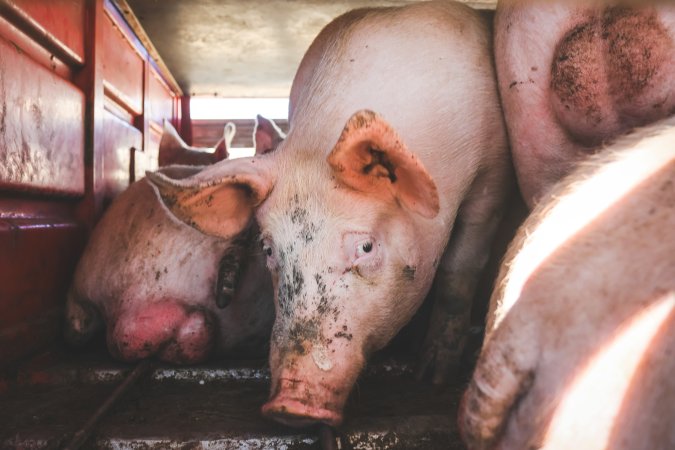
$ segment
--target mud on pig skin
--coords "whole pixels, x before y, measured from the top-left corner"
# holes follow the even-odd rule
[[[155,188],[144,179],[129,187],[113,204],[96,227],[79,263],[67,300],[66,339],[73,345],[86,343],[97,331],[106,327],[109,351],[117,358],[129,361],[155,356],[163,360],[178,363],[195,363],[213,354],[263,356],[267,347],[273,314],[271,282],[256,240],[257,225],[249,223],[237,234],[218,239],[201,234],[179,221],[164,207]],[[160,146],[160,159],[165,163],[180,161],[192,165],[228,156],[227,152],[234,134],[234,124],[228,124],[215,152],[187,146],[170,124],[166,122]],[[253,135],[257,153],[273,151],[286,135],[270,120],[258,115]],[[160,171],[168,176],[180,178],[198,173],[203,167],[171,166]]]
[[[675,344],[675,118],[670,118],[633,133],[584,163],[551,190],[520,229],[507,254],[491,301],[486,342],[460,409],[460,428],[470,449],[593,449],[640,450],[675,448],[675,359],[672,354]]]
[[[489,28],[475,10],[452,2],[430,2],[398,8],[353,10],[332,22],[318,36],[301,63],[292,88],[290,131],[275,153],[208,169],[190,178],[176,181],[159,176],[151,177],[176,215],[206,233],[226,235],[254,214],[261,228],[262,244],[273,279],[277,312],[271,342],[270,363],[272,376],[271,399],[262,409],[265,415],[293,426],[322,422],[335,426],[341,422],[344,403],[369,354],[385,345],[412,316],[430,290],[435,302],[435,312],[425,351],[425,368],[433,367],[435,382],[445,380],[459,355],[475,283],[488,256],[490,242],[512,183],[506,140],[492,63]]]
[[[671,2],[625,2],[621,3],[604,1],[588,2],[561,0],[543,2],[528,0],[499,0],[495,18],[495,56],[500,91],[519,185],[526,201],[531,209],[554,183],[571,171],[576,163],[601,148],[606,143],[638,126],[642,126],[675,114],[675,5]]]

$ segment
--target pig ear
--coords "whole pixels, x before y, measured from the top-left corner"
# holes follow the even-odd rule
[[[273,151],[286,136],[276,124],[271,120],[267,119],[261,115],[257,115],[254,133],[255,148],[258,155],[267,153]]]
[[[147,178],[156,187],[162,201],[177,219],[208,235],[229,239],[243,231],[250,223],[255,208],[268,196],[273,184],[270,172],[262,168],[262,164],[257,163],[250,157],[236,160],[230,160],[211,166],[191,177],[180,179],[173,179],[160,172],[146,172]]]
[[[225,159],[229,158],[229,150],[231,146],[234,136],[236,132],[236,127],[234,123],[228,122],[225,126],[223,136],[216,146],[214,153],[215,162]]]
[[[168,120],[164,120],[164,127],[159,146],[158,160],[160,166],[165,166],[171,164],[175,159],[184,149],[188,147],[186,143],[182,140],[175,129]]]
[[[434,218],[439,213],[439,197],[435,183],[419,159],[409,151],[399,136],[382,117],[372,111],[362,110],[354,114],[348,121],[337,143],[328,157],[328,161],[335,173],[338,180],[356,190],[384,197],[394,198],[406,208],[427,218]]]

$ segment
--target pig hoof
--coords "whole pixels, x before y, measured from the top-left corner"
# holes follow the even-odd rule
[[[95,305],[87,301],[76,301],[69,296],[66,309],[66,321],[64,329],[64,336],[67,343],[74,346],[83,346],[101,329],[103,324],[100,314]]]

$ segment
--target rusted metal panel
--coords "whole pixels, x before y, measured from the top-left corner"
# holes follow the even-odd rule
[[[120,119],[107,110],[104,112],[102,149],[104,164],[105,196],[107,201],[111,200],[117,195],[127,188],[130,182],[130,157],[132,148],[142,149],[142,133],[132,126]]]
[[[147,65],[150,69],[150,75],[148,79],[148,88],[146,94],[149,102],[146,114],[150,120],[161,126],[163,119],[171,120],[173,116],[174,102],[174,96],[171,91],[151,65]]]
[[[0,189],[21,190],[71,195],[81,195],[84,191],[84,95],[77,88],[29,58],[19,48],[0,38]]]
[[[0,293],[0,362],[6,363],[47,345],[60,335],[65,294],[84,240],[83,228],[73,221],[63,218],[0,218]]]
[[[100,44],[102,52],[102,66],[105,89],[107,95],[113,97],[134,113],[139,114],[143,113],[143,71],[144,61],[109,15],[105,13],[105,19],[101,22],[102,28],[102,40]]]
[[[13,23],[32,39],[70,64],[80,66],[84,64],[84,32],[85,0],[54,0],[46,1],[24,0],[0,0],[0,11]]]

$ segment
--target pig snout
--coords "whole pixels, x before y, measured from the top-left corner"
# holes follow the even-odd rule
[[[262,414],[286,425],[297,427],[303,427],[318,423],[324,423],[334,427],[342,423],[342,406],[344,400],[339,390],[331,389],[330,386],[290,377],[281,377],[278,382],[276,391],[272,397],[262,408]]]
[[[206,359],[214,346],[215,336],[214,320],[207,311],[196,309],[189,309],[175,302],[164,301],[144,306],[142,309],[121,314],[114,325],[110,327],[107,339],[109,351],[116,357],[125,361],[134,361],[155,356],[161,360],[174,363],[185,364],[197,363]]]
[[[319,423],[335,426],[342,424],[344,404],[366,358],[360,357],[340,346],[326,347],[305,342],[303,344],[304,352],[282,355],[273,347],[270,356],[270,362],[272,373],[272,386],[270,399],[262,408],[263,415],[289,426],[301,427]],[[323,353],[331,354],[330,358],[322,358]]]

